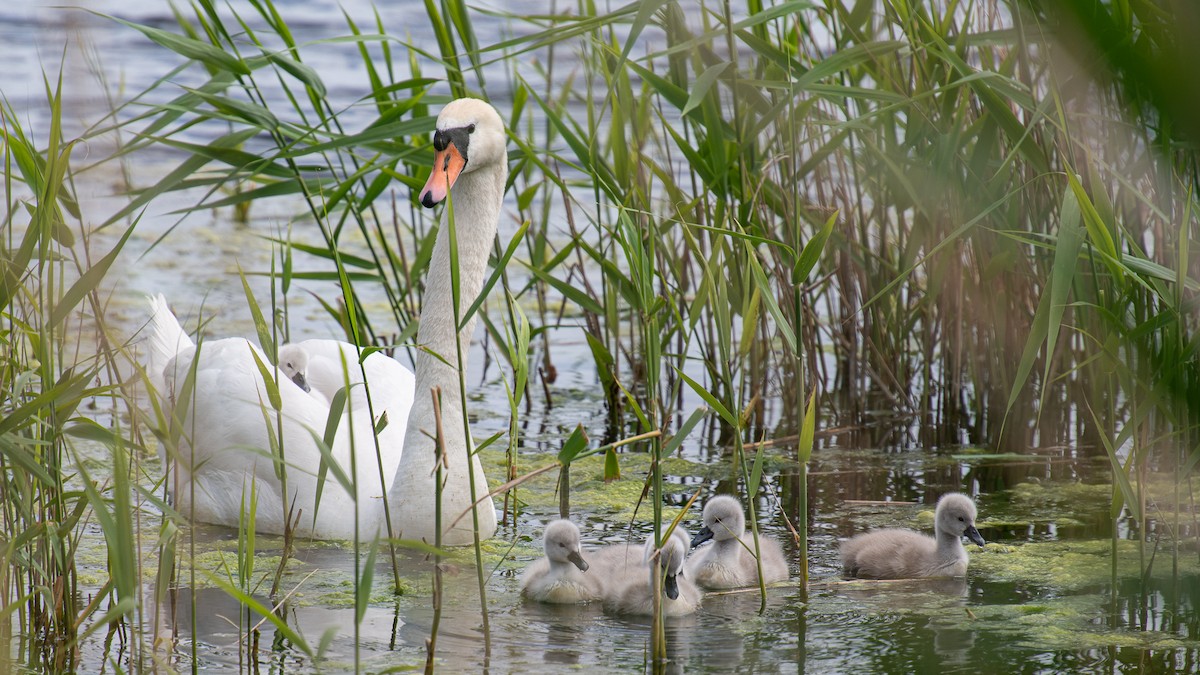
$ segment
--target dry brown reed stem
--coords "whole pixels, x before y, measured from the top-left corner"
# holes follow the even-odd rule
[[[537,476],[562,467],[557,463],[547,465],[509,481],[495,488],[488,493],[471,504],[471,506],[458,515],[450,525],[451,529],[463,518],[470,514],[474,508],[485,501],[491,499],[496,496],[507,492],[529,480]],[[619,447],[639,441],[658,437],[662,435],[661,429],[647,432],[623,439],[596,449],[597,453],[607,449]]]

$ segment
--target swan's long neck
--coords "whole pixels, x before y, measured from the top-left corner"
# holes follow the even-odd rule
[[[443,469],[441,500],[442,545],[464,545],[472,542],[474,523],[468,510],[473,502],[487,493],[488,487],[478,457],[468,457],[471,445],[464,429],[464,410],[460,392],[460,377],[466,377],[467,356],[476,319],[472,318],[456,336],[455,315],[464,315],[481,291],[499,218],[508,166],[503,163],[462,174],[452,189],[432,255],[417,338],[423,350],[418,352],[415,364],[416,386],[401,460],[389,494],[394,536],[435,542],[437,497],[435,485],[435,419],[431,390],[440,387],[442,431],[449,465]],[[495,509],[489,499],[476,506],[480,539],[490,537],[496,527]],[[451,273],[450,222],[451,208],[456,232],[459,290],[457,313]],[[471,473],[475,484],[474,498],[471,491]]]
[[[457,242],[458,274],[460,296],[457,315],[465,314],[479,294],[483,284],[498,222],[507,170],[502,165],[500,172],[477,172],[463,175],[453,188],[436,240],[422,306],[417,342],[429,352],[420,351],[416,363],[417,389],[424,387],[426,396],[431,387],[441,387],[444,401],[451,392],[457,401],[459,389],[459,371],[450,365],[458,361],[457,350],[461,344],[463,364],[459,367],[465,370],[467,349],[471,340],[476,319],[472,316],[455,341],[455,299],[452,284],[450,246],[450,214],[452,209]],[[438,354],[446,363],[429,353]],[[443,422],[449,420],[443,412]]]

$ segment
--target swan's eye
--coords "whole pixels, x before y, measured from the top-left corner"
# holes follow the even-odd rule
[[[961,522],[965,522],[963,517],[959,516],[961,517],[958,517],[958,521]]]
[[[467,131],[469,134],[474,133],[474,132],[476,128],[475,124],[471,124],[467,126]]]

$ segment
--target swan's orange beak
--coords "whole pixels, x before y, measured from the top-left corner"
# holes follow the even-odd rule
[[[421,192],[421,202],[424,207],[431,208],[444,200],[466,164],[466,160],[459,151],[455,143],[451,142],[446,144],[445,148],[436,152],[433,171]]]

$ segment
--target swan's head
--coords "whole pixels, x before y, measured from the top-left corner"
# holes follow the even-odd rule
[[[587,571],[589,566],[582,556],[580,545],[580,533],[577,527],[571,522],[567,520],[557,520],[550,523],[546,528],[544,535],[544,548],[547,558],[553,562],[569,562],[573,564],[581,571]]]
[[[745,517],[740,501],[730,496],[722,495],[711,498],[703,510],[703,527],[691,542],[693,547],[712,539],[719,541],[737,538],[743,534],[745,526]]]
[[[939,499],[935,514],[935,526],[938,532],[948,533],[957,538],[965,536],[982,548],[986,543],[975,526],[976,507],[973,501],[968,497],[960,493],[948,493]]]
[[[653,537],[646,542],[644,550],[644,557],[647,562],[652,574],[664,574],[663,592],[671,601],[679,597],[678,578],[683,572],[683,563],[688,549],[686,535],[677,527],[670,538],[664,542],[661,549],[655,549]],[[653,563],[657,557],[657,565]]]
[[[506,146],[507,139],[504,124],[496,110],[488,103],[479,99],[465,98],[455,100],[446,105],[438,116],[433,141],[435,153],[434,167],[430,177],[419,195],[423,206],[431,208],[445,199],[451,188],[461,175],[470,173],[480,168],[507,161]]]
[[[282,345],[278,351],[278,368],[294,383],[306,392],[310,392],[311,389],[307,381],[306,375],[308,364],[308,356],[306,351],[298,345]]]

